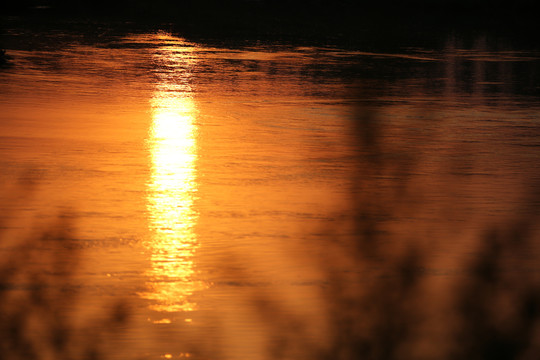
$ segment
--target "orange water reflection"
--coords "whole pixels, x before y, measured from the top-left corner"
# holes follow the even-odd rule
[[[191,51],[192,47],[184,45],[181,40],[161,34],[154,37],[164,45],[157,49],[153,55],[158,80],[151,101],[152,121],[147,140],[151,164],[151,175],[147,188],[147,205],[151,238],[147,245],[150,250],[151,267],[147,274],[149,279],[147,292],[142,297],[151,301],[150,309],[162,312],[193,311],[197,305],[188,298],[196,291],[204,288],[204,283],[195,280],[194,256],[198,243],[194,229],[198,216],[193,205],[197,190],[196,166],[197,158],[197,127],[194,119],[196,111],[189,84],[190,70],[195,60]]]

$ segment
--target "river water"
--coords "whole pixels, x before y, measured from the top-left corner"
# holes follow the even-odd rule
[[[13,313],[18,299],[27,299],[35,284],[64,289],[52,303],[55,314],[69,318],[61,324],[77,347],[59,350],[79,352],[91,347],[114,359],[198,358],[203,359],[265,359],[282,347],[280,358],[297,358],[302,346],[329,347],[332,314],[322,293],[333,284],[331,274],[358,274],[358,257],[348,258],[335,248],[364,234],[357,224],[359,212],[380,225],[381,236],[396,250],[413,241],[430,250],[422,269],[428,278],[458,278],[486,229],[519,219],[534,217],[540,168],[539,52],[513,48],[511,43],[481,35],[465,39],[450,34],[438,48],[406,46],[389,51],[310,43],[192,40],[167,31],[126,31],[119,33],[100,26],[85,32],[48,29],[37,32],[15,26],[3,29],[9,62],[0,69],[0,176],[2,183],[2,262],[18,261],[20,275],[3,275],[4,312]],[[31,246],[40,251],[32,257],[15,245],[52,229],[65,235],[70,246]],[[517,271],[537,274],[536,257],[511,260],[521,265]],[[24,331],[33,339],[48,333],[33,319]],[[279,342],[293,332],[300,332],[306,344]],[[76,257],[65,276],[53,266]],[[115,322],[108,315],[119,318],[125,311],[127,320]],[[30,304],[22,313],[32,314]]]

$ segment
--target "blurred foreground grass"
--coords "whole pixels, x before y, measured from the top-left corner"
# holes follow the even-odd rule
[[[112,338],[126,322],[129,316],[126,304],[120,300],[111,306],[110,311],[104,309],[102,316],[95,318],[83,317],[84,311],[80,305],[82,284],[76,281],[76,276],[80,262],[81,248],[74,236],[76,219],[71,211],[62,212],[46,225],[32,225],[32,220],[19,216],[14,208],[31,200],[36,183],[34,176],[29,172],[22,175],[18,181],[3,183],[4,190],[1,194],[2,207],[0,215],[0,359],[105,359],[110,357],[106,346]]]
[[[540,355],[540,218],[539,167],[529,167],[522,182],[508,181],[503,169],[495,169],[491,175],[479,170],[478,154],[486,154],[493,166],[500,165],[512,170],[513,165],[498,159],[512,158],[504,147],[486,148],[488,141],[480,139],[476,148],[460,142],[442,142],[441,137],[452,133],[446,124],[438,124],[427,109],[401,124],[390,124],[378,112],[385,107],[379,92],[366,90],[359,93],[359,104],[354,121],[358,154],[349,209],[344,209],[343,221],[330,221],[325,227],[320,246],[324,250],[318,259],[302,259],[322,269],[324,274],[319,294],[324,304],[320,311],[326,319],[326,340],[310,340],[311,320],[285,312],[280,296],[253,295],[268,326],[268,359],[368,359],[372,360],[391,359],[537,359]],[[525,147],[516,157],[539,159],[538,147]]]

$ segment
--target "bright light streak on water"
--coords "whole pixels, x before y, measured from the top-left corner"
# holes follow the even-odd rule
[[[151,268],[147,274],[150,280],[148,284],[149,290],[141,295],[151,301],[150,309],[164,312],[193,311],[197,305],[189,300],[194,291],[204,288],[203,284],[194,280],[195,273],[193,257],[198,244],[196,235],[193,230],[199,216],[192,207],[197,190],[196,166],[197,158],[197,129],[194,118],[196,110],[187,82],[190,76],[189,67],[196,60],[182,52],[180,48],[169,46],[156,51],[154,58],[157,66],[168,67],[169,71],[159,69],[159,80],[151,100],[152,122],[147,142],[151,160],[151,177],[148,185],[147,204],[149,216],[149,225],[152,235],[148,245],[151,252]]]

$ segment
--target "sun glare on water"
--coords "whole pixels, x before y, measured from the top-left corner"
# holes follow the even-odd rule
[[[158,48],[153,55],[153,60],[156,66],[157,83],[151,100],[152,120],[147,140],[147,144],[150,155],[151,174],[147,187],[147,205],[151,235],[148,247],[150,253],[151,267],[148,273],[148,290],[140,296],[150,301],[150,310],[165,312],[194,311],[197,305],[188,299],[195,291],[203,289],[205,285],[195,279],[196,275],[193,258],[199,243],[194,229],[198,216],[193,204],[197,191],[196,165],[197,161],[197,127],[195,123],[196,106],[190,96],[191,90],[189,85],[190,71],[195,61],[190,47],[183,46],[181,40],[166,35],[157,35],[155,40],[162,41],[164,46]]]

